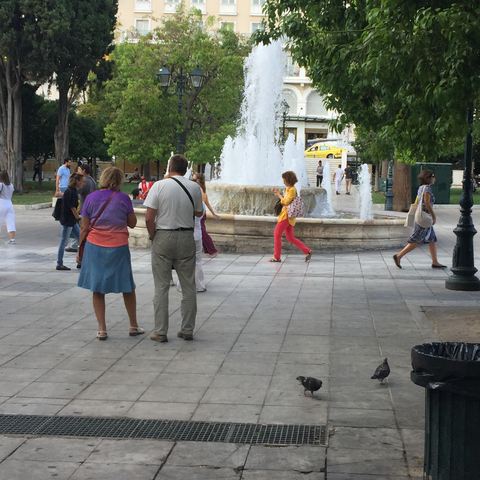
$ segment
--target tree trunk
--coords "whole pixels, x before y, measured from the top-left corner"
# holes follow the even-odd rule
[[[412,172],[412,166],[395,160],[394,163],[393,186],[392,190],[394,194],[393,203],[393,211],[401,211],[405,212],[408,211],[411,204]]]
[[[379,190],[379,176],[380,166],[380,162],[376,161],[378,162],[375,162],[375,167],[374,186],[374,192],[378,192]]]
[[[22,81],[20,73],[20,66],[13,63],[12,59],[7,57],[2,66],[0,84],[0,166],[8,172],[11,182],[14,186],[15,190],[21,192],[23,187],[22,154],[22,112],[21,93]]]
[[[150,162],[147,162],[147,163],[143,165],[143,174],[148,181],[152,180],[151,179],[151,175]]]
[[[381,164],[381,178],[387,178],[388,176],[389,160],[383,160]]]
[[[64,164],[64,160],[68,158],[69,152],[68,118],[71,105],[68,99],[68,89],[59,86],[59,98],[58,119],[58,123],[55,129],[54,138],[55,150],[55,154],[57,169]]]

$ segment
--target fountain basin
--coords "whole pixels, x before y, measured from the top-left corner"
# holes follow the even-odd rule
[[[272,194],[271,187],[261,186],[225,184],[209,182],[207,191],[210,204],[214,206],[216,212],[222,214],[265,216],[274,215],[274,208],[277,198]],[[318,210],[318,206],[325,205],[326,199],[326,191],[322,188],[305,187],[301,189],[301,196],[303,200],[305,216],[313,216],[314,212]],[[286,189],[284,186],[276,188],[282,192]]]
[[[298,219],[295,228],[295,236],[316,252],[333,252],[388,249],[404,246],[410,232],[408,228],[404,227],[405,214],[398,214],[394,216],[370,220],[348,219],[335,219],[304,218]],[[207,215],[206,227],[220,252],[244,253],[273,253],[273,233],[278,219],[273,216],[262,216],[225,214],[221,215],[221,220],[215,220],[211,215]],[[133,247],[150,248],[150,243],[145,225],[145,208],[134,208],[138,221],[136,228],[130,231],[129,245]],[[299,250],[284,239],[282,247],[285,252],[299,253]]]

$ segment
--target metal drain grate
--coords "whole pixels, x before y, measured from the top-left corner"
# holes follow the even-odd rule
[[[55,416],[5,415],[0,415],[0,434],[87,437],[144,438],[164,440],[210,442],[238,443],[272,445],[326,445],[326,426],[290,425],[270,425],[227,423],[149,420],[110,418]]]

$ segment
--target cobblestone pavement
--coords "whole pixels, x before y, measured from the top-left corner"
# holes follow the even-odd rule
[[[132,249],[132,259],[137,290],[139,323],[148,333],[142,337],[128,337],[128,322],[121,295],[107,295],[108,341],[95,340],[97,325],[89,292],[76,287],[78,270],[55,271],[55,263],[60,234],[59,225],[51,218],[51,210],[17,210],[17,245],[5,245],[8,236],[3,228],[0,234],[0,414],[109,417],[216,422],[327,425],[328,445],[275,446],[154,440],[0,435],[0,479],[222,479],[393,480],[421,478],[423,469],[424,391],[410,381],[410,350],[415,344],[438,340],[421,308],[428,306],[479,306],[480,293],[447,291],[443,285],[450,271],[431,270],[427,247],[416,250],[402,260],[403,270],[394,267],[391,251],[326,254],[317,251],[307,265],[302,254],[287,256],[282,264],[266,263],[268,256],[224,254],[204,262],[208,291],[198,295],[199,310],[194,342],[186,342],[178,338],[180,294],[172,287],[170,297],[171,324],[168,344],[158,344],[148,339],[153,327],[153,287],[149,250]],[[456,209],[437,208],[439,260],[450,266],[455,237],[452,231],[460,215]],[[303,396],[303,389],[295,379],[299,375],[314,376],[324,381],[316,399]],[[388,357],[392,372],[384,387],[369,378],[383,357]],[[74,254],[65,253],[65,265],[75,267]],[[479,241],[476,237],[476,263],[480,263]],[[473,220],[480,222],[478,209]]]

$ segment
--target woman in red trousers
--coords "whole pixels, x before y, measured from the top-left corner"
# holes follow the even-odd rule
[[[305,261],[308,262],[311,257],[313,252],[304,244],[294,236],[294,227],[296,222],[296,218],[289,218],[287,212],[286,206],[290,204],[297,195],[296,189],[294,185],[298,182],[296,175],[293,171],[287,171],[282,174],[282,178],[286,188],[284,196],[283,197],[275,187],[272,187],[272,191],[279,200],[280,198],[283,208],[278,218],[278,222],[274,234],[274,239],[275,245],[274,252],[274,256],[267,261],[270,262],[281,262],[281,258],[282,236],[285,231],[286,240],[299,248],[306,256]]]

